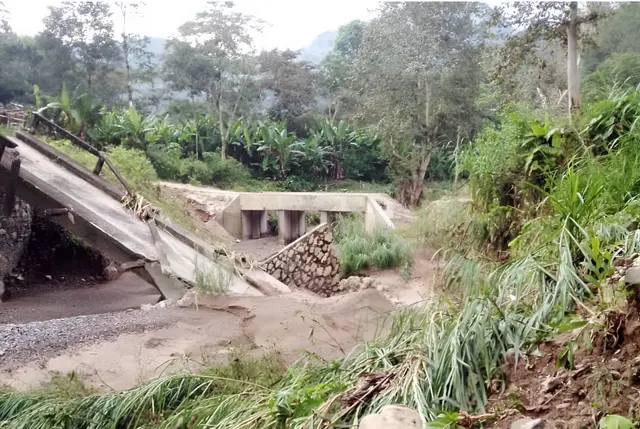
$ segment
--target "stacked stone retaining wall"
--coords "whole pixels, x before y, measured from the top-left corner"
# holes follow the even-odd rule
[[[262,262],[261,266],[269,274],[288,286],[307,289],[319,295],[326,296],[332,296],[340,291],[340,266],[332,243],[333,239],[329,224],[324,223],[292,243],[276,254]]]

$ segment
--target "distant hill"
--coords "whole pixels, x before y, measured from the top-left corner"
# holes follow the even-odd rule
[[[324,32],[317,36],[315,40],[308,46],[302,49],[298,59],[303,61],[307,61],[316,64],[322,63],[322,61],[332,49],[333,45],[338,33],[337,29]]]

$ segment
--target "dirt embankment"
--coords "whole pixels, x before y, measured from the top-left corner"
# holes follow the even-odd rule
[[[626,307],[619,310],[612,310],[602,315],[602,328],[592,330],[587,327],[565,334],[542,344],[530,355],[520,356],[516,367],[515,356],[510,356],[503,366],[504,384],[494,383],[494,395],[490,400],[489,411],[504,418],[492,426],[507,429],[514,421],[524,418],[543,419],[543,424],[538,427],[579,429],[597,427],[601,417],[610,414],[618,414],[622,416],[637,416],[640,400],[640,315],[636,308]]]

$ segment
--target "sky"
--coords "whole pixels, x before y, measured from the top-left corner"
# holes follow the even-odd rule
[[[258,49],[300,49],[310,44],[320,33],[335,29],[355,19],[370,19],[374,14],[370,11],[378,5],[378,0],[325,0],[321,1],[297,0],[234,0],[239,11],[253,15],[267,22],[269,26],[255,39],[255,44]],[[128,26],[130,31],[152,37],[168,38],[176,33],[179,25],[195,17],[196,13],[204,9],[207,0],[180,0],[176,1],[158,0],[146,0],[147,5],[143,11],[143,18],[129,20]],[[48,14],[48,6],[58,6],[63,0],[5,0],[5,5],[10,13],[10,23],[15,33],[32,36],[43,29],[42,19]],[[116,32],[119,33],[120,23],[116,21]]]

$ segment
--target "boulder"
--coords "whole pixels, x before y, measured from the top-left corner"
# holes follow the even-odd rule
[[[364,417],[360,422],[359,429],[423,429],[422,420],[418,412],[410,408],[400,405],[389,405],[382,408],[378,414],[371,414]]]
[[[627,271],[624,278],[626,283],[628,284],[635,285],[640,285],[640,267],[637,267],[633,266],[635,267],[630,267]]]
[[[510,426],[510,429],[533,429],[538,427],[542,427],[543,423],[543,420],[539,418],[538,419],[525,418],[514,421]]]

